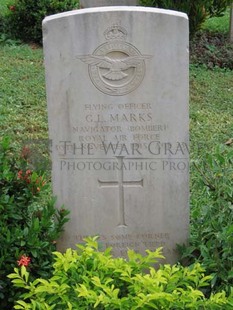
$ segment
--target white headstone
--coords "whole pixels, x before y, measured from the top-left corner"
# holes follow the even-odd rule
[[[173,262],[177,259],[176,244],[186,243],[188,237],[189,217],[188,199],[189,195],[188,182],[188,123],[188,20],[185,14],[172,11],[137,7],[105,7],[74,11],[47,17],[43,23],[48,109],[50,138],[53,142],[53,189],[58,198],[58,205],[63,205],[71,210],[70,220],[59,244],[59,249],[63,250],[68,247],[73,247],[87,236],[99,235],[102,248],[111,246],[115,256],[125,256],[128,247],[143,253],[147,249],[153,250],[160,246],[164,246],[164,252],[168,262]]]
[[[89,8],[93,7],[110,6],[129,6],[138,5],[138,0],[80,0],[80,8]]]

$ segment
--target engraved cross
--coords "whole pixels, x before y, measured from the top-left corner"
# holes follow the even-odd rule
[[[104,181],[98,180],[99,186],[102,188],[107,188],[118,187],[119,189],[119,222],[118,226],[127,226],[125,220],[125,216],[124,197],[124,188],[127,187],[143,187],[143,179],[136,181],[124,181],[123,168],[123,156],[118,156],[117,158],[119,166],[122,168],[118,170],[118,181],[111,180],[109,181]]]

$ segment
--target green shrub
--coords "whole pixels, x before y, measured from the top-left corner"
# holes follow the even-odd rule
[[[85,239],[87,245],[78,245],[79,250],[74,250],[68,249],[64,255],[58,252],[54,253],[55,259],[53,275],[49,280],[41,279],[37,279],[31,283],[30,278],[30,274],[24,266],[20,270],[15,268],[15,273],[8,275],[16,287],[24,288],[27,292],[17,302],[15,309],[102,309],[107,309],[111,310],[118,309],[130,310],[141,309],[172,309],[176,310],[183,309],[230,309],[233,305],[232,300],[226,298],[224,292],[212,295],[208,300],[200,290],[207,285],[210,277],[205,277],[204,272],[199,263],[189,268],[178,265],[173,266],[169,265],[160,266],[157,270],[150,266],[162,257],[160,248],[153,252],[147,251],[147,256],[143,257],[131,250],[128,251],[128,261],[122,258],[112,258],[109,248],[104,252],[99,252],[96,237]]]
[[[196,34],[191,42],[190,47],[190,59],[192,63],[199,64],[204,64],[208,68],[213,69],[214,67],[227,68],[233,70],[233,44],[230,43],[228,39],[228,34],[216,33],[211,33],[207,31],[201,31]]]
[[[0,309],[12,309],[14,301],[20,292],[19,289],[13,288],[7,276],[18,265],[28,265],[32,279],[39,276],[48,277],[51,275],[51,266],[53,262],[52,252],[56,247],[55,242],[60,234],[64,224],[67,220],[67,211],[63,210],[57,211],[54,206],[54,199],[51,199],[47,193],[48,189],[45,176],[37,173],[28,168],[28,163],[26,159],[26,149],[23,150],[23,154],[17,159],[17,157],[14,149],[10,147],[10,142],[8,138],[4,138],[0,143],[0,246]]]
[[[196,177],[192,186],[191,212],[191,236],[190,245],[181,249],[183,253],[183,258],[190,264],[197,260],[203,265],[208,275],[212,275],[212,279],[207,292],[215,292],[223,289],[229,294],[233,285],[233,151],[230,145],[227,149],[218,147],[213,154],[204,154],[201,159],[197,160],[194,164],[195,173]]]
[[[12,4],[8,6],[9,9],[6,18],[7,31],[11,33],[11,35],[17,39],[20,39],[26,42],[35,42],[42,43],[42,20],[47,16],[58,13],[71,10],[78,7],[77,0],[61,0],[63,1],[55,0],[13,0]]]
[[[225,11],[227,7],[233,0],[179,0],[181,1],[173,0],[141,0],[142,5],[174,10],[184,12],[189,16],[190,34],[192,35],[199,30],[202,24],[203,24],[207,17],[219,16]]]

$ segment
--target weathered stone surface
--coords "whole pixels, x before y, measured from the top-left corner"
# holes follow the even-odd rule
[[[84,236],[99,235],[102,248],[111,246],[115,255],[125,256],[128,247],[143,253],[145,249],[154,249],[162,245],[168,262],[173,262],[177,259],[176,244],[186,242],[188,235],[189,218],[188,201],[189,194],[188,185],[188,46],[188,22],[186,14],[150,8],[130,7],[105,7],[74,11],[47,17],[43,22],[47,93],[50,138],[53,142],[53,189],[58,198],[58,205],[64,205],[71,210],[70,221],[59,245],[61,250],[81,242]]]
[[[138,5],[138,0],[80,0],[80,8],[89,8],[93,7],[110,6],[134,6]]]

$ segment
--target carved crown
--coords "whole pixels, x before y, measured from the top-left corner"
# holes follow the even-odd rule
[[[122,27],[116,24],[106,29],[106,31],[104,33],[105,38],[108,40],[125,40],[127,36],[127,31]]]

